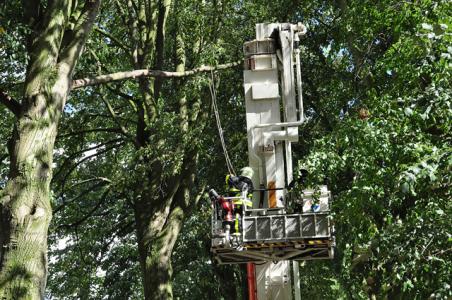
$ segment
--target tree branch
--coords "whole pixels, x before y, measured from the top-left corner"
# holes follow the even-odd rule
[[[4,104],[15,116],[18,116],[20,114],[21,108],[21,104],[4,92],[0,90],[0,103]]]
[[[62,164],[56,169],[58,169],[54,175],[52,181],[55,181],[58,177],[59,175],[64,169],[67,164],[79,155],[86,152],[95,150],[96,154],[97,152],[96,148],[97,149],[106,146],[110,144],[115,144],[123,140],[122,138],[119,138],[111,140],[101,143],[100,143],[91,147],[80,150],[70,154],[69,156],[65,158]]]
[[[65,190],[65,185],[68,178],[71,174],[76,168],[87,160],[92,159],[90,158],[96,157],[103,154],[108,152],[118,147],[123,145],[125,143],[119,143],[109,147],[107,147],[103,150],[97,152],[91,155],[89,155],[85,157],[79,161],[74,164],[65,175],[62,180],[63,184],[62,183],[61,190],[63,194]]]
[[[153,70],[145,69],[129,71],[119,72],[105,75],[101,75],[91,78],[87,78],[77,79],[72,81],[72,89],[76,89],[88,86],[97,85],[108,82],[124,80],[137,78],[142,77],[148,77],[171,78],[177,78],[189,76],[194,75],[198,73],[207,72],[217,70],[222,70],[231,68],[240,65],[242,62],[242,60],[234,62],[223,64],[215,66],[203,66],[191,70],[180,72],[176,72],[157,70]]]
[[[61,192],[59,196],[56,198],[62,198],[62,203],[53,210],[53,214],[56,214],[65,207],[65,206],[82,197],[86,197],[88,193],[89,193],[101,187],[111,184],[107,181],[100,181],[95,184],[87,188],[82,190],[80,193],[73,197],[67,200],[63,197],[65,192]]]
[[[128,131],[121,123],[118,118],[118,117],[110,103],[102,93],[99,96],[106,106],[110,114],[114,121],[119,127],[121,131],[121,133],[131,140],[133,143],[135,147],[139,148],[140,146],[140,144],[138,140],[131,135]]]
[[[65,49],[61,54],[59,58],[60,63],[67,64],[73,67],[67,70],[68,74],[71,74],[76,61],[82,51],[86,40],[92,28],[99,9],[101,0],[97,0],[93,1],[86,1],[81,14],[76,23],[69,43]]]
[[[96,181],[100,181],[109,183],[109,184],[113,182],[109,179],[105,177],[92,177],[94,178],[90,178],[83,180],[82,180],[71,185],[68,189],[71,189],[75,187],[89,182]],[[64,195],[60,194],[57,198],[61,197]]]
[[[91,217],[98,208],[104,203],[107,198],[107,196],[110,191],[110,190],[108,187],[105,192],[102,194],[101,198],[95,206],[86,214],[80,219],[70,224],[63,224],[57,227],[56,229],[64,228],[68,229],[79,226],[80,225],[90,217]]]
[[[126,53],[130,52],[130,47],[129,47],[123,43],[116,37],[96,25],[93,28],[95,31],[111,40],[113,42],[118,46],[124,50],[126,51]]]
[[[120,87],[116,87],[116,89],[115,89],[108,84],[104,86],[114,94],[125,99],[131,107],[135,113],[136,112],[138,111],[136,103],[134,97],[126,94],[120,91]]]
[[[122,133],[120,128],[92,128],[94,129],[89,129],[78,131],[73,131],[68,133],[62,134],[57,136],[57,139],[65,138],[67,137],[89,133],[98,132],[107,132],[118,133]]]

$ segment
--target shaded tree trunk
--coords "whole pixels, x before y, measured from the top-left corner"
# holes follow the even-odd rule
[[[181,173],[173,183],[173,190],[169,192],[168,197],[157,199],[151,194],[147,194],[148,189],[144,190],[141,198],[135,204],[135,213],[139,252],[143,283],[145,295],[145,299],[172,299],[173,295],[171,282],[172,274],[171,255],[178,236],[181,230],[185,216],[189,214],[192,208],[196,206],[203,193],[203,190],[195,197],[191,196],[190,187],[194,187],[194,181],[195,177],[194,173],[197,163],[196,154],[185,161],[184,168]]]
[[[146,180],[143,185],[139,185],[140,197],[135,202],[134,209],[140,262],[145,299],[172,299],[173,295],[171,282],[172,274],[171,255],[190,201],[189,181],[193,172],[193,165],[186,162],[182,170],[167,180],[167,187],[162,191],[158,191],[161,183],[163,170],[162,163],[158,159],[148,158],[154,162],[148,164]],[[138,42],[136,62],[140,68],[146,68],[151,59],[154,66],[160,69],[163,66],[166,22],[172,0],[149,1],[148,5],[156,8],[157,14],[153,15],[148,39],[143,33],[143,28],[135,28],[142,34],[135,38]],[[146,129],[159,117],[156,107],[156,102],[159,97],[162,82],[158,79],[150,80],[146,78],[139,78],[139,85],[141,96],[141,104],[138,111],[137,138],[142,148],[151,147],[150,138],[152,134],[152,129]],[[182,131],[187,130],[185,123],[187,113],[185,109],[182,118],[182,123],[180,127]],[[184,58],[178,65],[177,71],[184,71]],[[144,14],[139,15],[143,22],[147,20]],[[145,50],[150,48],[155,45],[153,53]],[[183,96],[181,100],[183,107],[185,100]],[[179,151],[184,151],[183,145]]]
[[[78,7],[71,0],[55,0],[47,7],[43,26],[36,37],[32,38],[29,49],[31,58],[27,71],[24,94],[13,135],[8,144],[10,159],[10,170],[7,184],[0,197],[0,299],[44,299],[47,271],[47,233],[52,214],[50,199],[50,183],[52,176],[52,164],[54,144],[59,120],[70,88],[73,69],[85,42],[88,33],[91,29],[100,1],[86,1],[85,5]],[[74,12],[77,17],[72,31],[66,30],[70,17]]]
[[[178,206],[173,208],[166,218],[162,227],[152,216],[147,216],[137,209],[135,211],[137,223],[137,228],[138,244],[145,296],[145,299],[172,299],[172,289],[171,282],[172,274],[171,255],[185,215],[184,208]],[[186,187],[182,187],[174,197],[174,201],[183,200],[179,197],[189,197]],[[154,219],[154,222],[149,223],[148,219]]]
[[[201,105],[194,105],[190,111],[182,86],[174,83],[174,87],[181,95],[177,99],[179,103],[174,103],[179,110],[178,138],[180,142],[174,145],[174,151],[178,166],[176,171],[168,171],[170,163],[164,161],[159,157],[165,153],[152,153],[152,149],[157,145],[162,145],[172,141],[166,138],[166,133],[158,132],[161,128],[153,127],[166,116],[157,105],[162,88],[162,79],[140,77],[138,81],[139,95],[137,99],[136,149],[143,152],[142,159],[139,163],[145,169],[142,182],[137,183],[133,188],[139,196],[134,200],[134,211],[139,255],[145,299],[172,299],[173,295],[171,282],[172,276],[171,255],[185,216],[189,214],[191,208],[195,206],[202,194],[193,190],[195,174],[197,167],[197,156],[196,147],[188,142],[190,127],[203,128],[208,115],[199,112]],[[130,56],[134,67],[138,69],[147,69],[150,65],[157,69],[162,69],[164,62],[166,25],[172,0],[150,0],[141,2],[142,5],[128,11],[129,18],[137,21],[129,23],[129,36],[133,43],[133,50]],[[185,74],[185,52],[183,40],[178,33],[176,51],[176,74]],[[194,101],[198,104],[202,102],[201,98]]]

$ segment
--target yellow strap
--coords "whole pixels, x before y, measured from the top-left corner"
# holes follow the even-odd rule
[[[248,200],[242,201],[244,200],[238,199],[234,199],[236,200],[233,200],[234,205],[243,205],[241,204],[245,203],[247,207],[252,207],[252,201]]]
[[[244,200],[243,198],[238,198],[240,199],[233,199],[234,204],[235,203],[239,203],[240,205],[243,201],[247,202],[251,202],[252,201],[248,199]]]
[[[236,212],[235,227],[235,231],[236,233],[239,232],[239,219],[240,215],[237,213]]]

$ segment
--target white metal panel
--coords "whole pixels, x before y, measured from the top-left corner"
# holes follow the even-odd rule
[[[262,133],[271,130],[270,128],[259,128],[253,129],[254,125],[270,122],[274,122],[279,120],[280,112],[280,103],[279,98],[271,99],[264,99],[257,101],[253,101],[253,85],[258,84],[262,84],[271,85],[278,84],[278,74],[277,70],[255,71],[246,70],[244,73],[246,113],[248,138],[248,144],[249,166],[255,171],[253,178],[252,178],[254,186],[259,187],[261,180],[265,187],[266,174],[265,161],[262,151],[263,145]],[[253,206],[257,207],[260,200],[257,194],[253,199]]]
[[[301,300],[300,284],[299,273],[299,263],[298,261],[294,261],[292,262],[293,272],[293,276],[294,280],[293,284],[294,288],[294,300]]]
[[[257,300],[285,300],[292,299],[291,286],[290,270],[290,266],[289,261],[282,261],[275,264],[272,262],[261,265],[256,266],[257,294]]]
[[[286,130],[288,133],[290,143],[291,142],[298,142],[299,140],[299,136],[298,127],[287,127]]]
[[[286,141],[286,143],[299,141],[298,140],[298,135],[295,135],[296,132],[289,129],[295,129],[293,128],[287,128],[284,130],[275,130],[267,132],[263,134],[264,138],[264,144],[266,145],[270,144],[274,141]]]
[[[244,82],[245,84],[250,83],[266,83],[264,82],[273,83],[278,83],[278,71],[274,69],[269,69],[271,70],[262,70],[258,71],[246,70],[242,73],[244,73]]]
[[[277,69],[276,68],[276,55],[261,55],[254,57],[254,70]]]
[[[246,106],[247,114],[246,112],[248,139],[248,149],[249,165],[253,170],[254,172],[252,180],[255,187],[259,187],[260,183],[260,177],[265,178],[265,172],[263,158],[261,154],[260,146],[262,143],[262,129],[251,129],[255,125],[261,123],[261,120],[263,112],[271,110],[272,106],[271,104],[272,100],[265,100],[257,102],[252,100],[251,95],[251,88],[249,88],[249,93],[246,94]],[[253,197],[253,206],[257,208],[259,201],[259,197]]]
[[[267,275],[268,265],[271,263],[265,263],[267,264],[257,265],[255,266],[256,284],[257,296],[257,300],[264,300],[266,299],[267,289]]]
[[[252,84],[251,88],[252,92],[252,98],[255,100],[267,99],[271,99],[278,98],[279,96],[279,87],[277,83],[272,83],[267,82],[263,83],[258,83]]]
[[[283,87],[282,87],[285,121],[291,122],[297,121],[297,114],[295,100],[294,70],[293,69],[294,64],[293,61],[293,56],[291,40],[292,38],[290,31],[281,31],[280,33],[283,64],[282,81]]]

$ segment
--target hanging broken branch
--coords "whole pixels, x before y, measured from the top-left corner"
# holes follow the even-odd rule
[[[241,60],[235,62],[223,64],[215,66],[203,66],[190,70],[182,72],[176,72],[157,70],[153,70],[145,69],[129,71],[120,72],[104,75],[100,75],[95,77],[78,79],[72,81],[72,89],[76,89],[88,86],[96,85],[109,82],[116,81],[131,79],[141,77],[152,77],[169,78],[184,77],[193,75],[198,73],[218,70],[222,70],[234,67],[239,65],[243,62]]]

